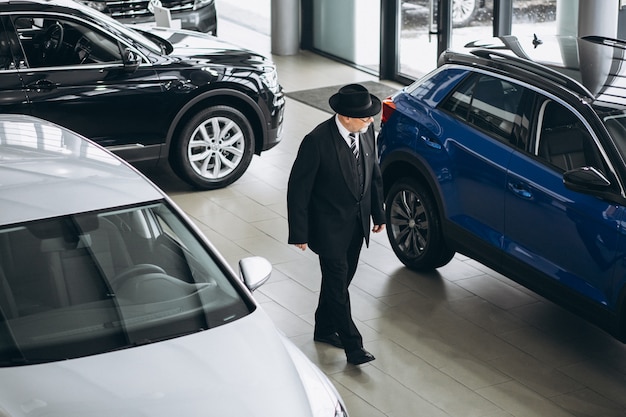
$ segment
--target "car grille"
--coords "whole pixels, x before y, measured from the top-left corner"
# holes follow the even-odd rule
[[[105,2],[112,17],[117,18],[132,18],[152,16],[154,14],[147,8],[150,2],[147,0],[110,0]],[[195,0],[161,0],[162,6],[169,9],[174,12],[193,10]]]

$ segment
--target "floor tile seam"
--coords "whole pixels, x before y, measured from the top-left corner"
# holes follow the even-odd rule
[[[453,416],[436,404],[426,398],[418,392],[405,384],[378,366],[377,366],[375,361],[367,364],[369,366],[376,368],[378,372],[382,373],[389,378],[409,392],[422,399],[426,403],[439,410],[444,414],[453,417],[467,417],[465,416]],[[346,369],[327,372],[325,374],[332,379],[333,383],[341,385],[343,388],[359,398],[364,402],[380,412],[386,416],[390,415],[386,411],[382,410],[379,406],[353,390],[349,387],[339,381],[335,377],[336,375],[345,374]]]
[[[558,368],[551,368],[551,371],[558,373],[560,377],[573,383],[579,385],[576,387],[571,389],[563,390],[554,394],[550,395],[543,393],[541,393],[532,387],[529,382],[524,382],[524,380],[530,381],[530,378],[522,378],[496,366],[497,365],[492,365],[494,369],[503,374],[507,376],[513,381],[522,385],[528,389],[534,392],[538,395],[544,398],[555,398],[559,396],[578,391],[582,389],[588,389],[592,391],[598,392],[588,385],[564,373],[559,371]],[[492,363],[491,359],[488,363]],[[601,396],[606,397],[605,394]],[[499,383],[494,385],[501,384]]]
[[[234,213],[230,212],[228,213],[232,215],[237,218],[240,222],[240,224],[245,224],[254,228],[258,232],[263,235],[268,237],[282,245],[285,244],[272,235],[268,233],[264,230],[256,226],[256,224],[267,220],[247,221]],[[237,242],[241,241],[255,239],[259,236],[244,236],[236,238],[232,238],[231,236],[227,236],[212,227],[203,221],[202,220],[202,224],[209,228],[221,236],[233,242]],[[278,219],[277,218],[268,219],[266,220]]]
[[[610,380],[607,380],[606,375],[608,373],[613,376],[616,380],[621,381],[625,387],[626,385],[626,374],[621,372],[612,370],[611,368],[605,365],[600,365],[602,368],[602,372],[597,373],[602,375],[602,383],[585,382],[570,374],[565,371],[564,368],[575,366],[577,364],[571,364],[563,367],[557,368],[559,371],[568,377],[580,383],[591,391],[595,392],[606,398],[608,394],[603,394],[598,390],[608,385],[613,385]],[[624,398],[622,389],[616,395],[617,397]],[[598,365],[594,365],[593,369],[596,371]],[[599,379],[592,377],[593,381],[597,381]],[[626,407],[626,401],[625,399],[623,407]],[[584,360],[578,364],[586,362]],[[612,398],[611,394],[608,398]]]
[[[261,207],[271,211],[275,211],[268,208],[268,204],[267,204],[257,199],[253,195],[241,193],[241,196],[232,196],[213,199],[209,200],[213,203],[225,209],[227,209],[222,202],[231,202],[238,199],[248,199]],[[278,193],[283,193],[283,191],[273,186],[269,186]],[[271,205],[277,204],[276,202],[272,202]]]
[[[610,402],[610,404],[615,406],[625,412],[619,416],[622,417],[626,415],[626,404],[622,404],[618,403],[612,399],[609,398],[605,395],[595,390],[588,387],[585,387],[577,390],[573,390],[567,393],[556,395],[550,398],[556,399],[562,397],[567,398],[568,394],[575,394],[575,393],[588,391],[596,395],[606,401]],[[602,403],[606,408],[607,403]]]
[[[516,380],[510,380],[512,381],[507,381],[496,384],[490,386],[476,391],[477,395],[481,396],[481,397],[495,405],[496,407],[513,416],[519,416],[514,411],[503,407],[495,403],[484,395],[478,391],[485,391],[491,388],[496,388],[500,386],[505,386],[514,383],[521,385],[525,389],[532,392],[535,395],[542,400],[545,401],[555,408],[557,408],[567,415],[572,417],[576,417],[576,415],[571,413],[571,412],[555,402],[551,399],[541,394]],[[530,406],[534,407],[536,404],[533,402]]]
[[[529,301],[525,301],[507,308],[503,306],[507,303],[497,304],[489,299],[485,298],[483,294],[477,292],[473,289],[471,285],[463,286],[465,285],[459,285],[469,280],[476,279],[481,279],[485,277],[490,277],[490,275],[486,274],[480,274],[482,275],[461,278],[457,280],[448,280],[448,281],[457,285],[463,289],[493,305],[499,307],[505,311],[509,311],[516,308],[526,307],[535,304],[537,300],[529,296]],[[500,281],[503,285],[507,285],[511,290],[517,291],[527,297],[527,294],[519,289],[504,282]],[[496,289],[491,290],[496,292]],[[491,277],[492,279],[496,278]]]
[[[208,229],[208,230],[233,244],[243,252],[251,254],[248,256],[256,256],[244,247],[239,244],[240,241],[254,239],[254,236],[250,236],[234,239],[230,236],[226,235],[220,231],[215,229],[205,222],[201,220],[196,220],[194,222],[202,234],[204,236],[213,243],[213,239],[210,239],[202,229]],[[255,227],[261,233],[266,234],[264,231],[260,230]],[[187,215],[193,219],[194,217]],[[199,225],[201,223],[202,227]]]
[[[500,333],[497,335],[501,340],[506,341],[517,348],[521,352],[540,362],[544,362],[537,354],[530,350],[531,345],[527,346],[521,346],[506,339],[506,335],[517,332],[521,329],[517,329]],[[525,327],[537,332],[537,333],[541,335],[541,339],[553,341],[555,336],[544,329],[535,325],[535,323],[526,321],[520,318]],[[574,362],[560,364],[554,368],[557,369],[561,369],[574,366],[578,364],[584,363],[593,359],[593,357],[587,353],[583,353],[579,354],[573,351],[573,356],[582,356],[582,358],[574,361]],[[579,339],[575,337],[569,338],[558,338],[558,344],[561,345],[570,346],[571,344]],[[611,371],[611,367],[603,366],[606,370]]]
[[[413,393],[429,404],[438,409],[443,413],[452,417],[467,417],[467,414],[457,415],[452,414],[441,405],[427,398],[421,393],[401,380],[388,373],[374,362],[372,361],[371,366],[376,367],[379,371],[392,379],[407,390]],[[457,383],[476,395],[499,410],[505,411],[495,403],[481,395],[477,393],[471,388],[447,374],[443,372],[438,368],[410,350],[392,340],[387,338],[392,343],[401,348],[407,353],[417,357],[428,365],[432,367],[434,371],[440,372]]]
[[[232,236],[225,234],[220,231],[213,228],[206,224],[207,223],[202,222],[203,226],[209,229],[214,233],[222,238],[227,240],[234,244],[246,252],[250,252],[238,243],[241,241],[253,239],[259,236],[245,236],[237,238],[232,238]],[[255,228],[254,229],[261,233],[266,234],[262,231]]]
[[[279,213],[278,216],[272,218],[247,222],[249,225],[254,226],[254,228],[261,231],[266,235],[271,237],[280,245],[287,249],[295,251],[299,251],[301,250],[288,243],[287,244],[288,237],[286,234],[283,236],[276,236],[269,232],[267,232],[263,226],[267,222],[281,220],[281,222],[283,218]]]
[[[350,288],[354,287],[371,297],[385,304],[387,304],[380,299],[387,297],[403,294],[414,292],[421,295],[421,294],[412,288],[408,287],[398,280],[396,278],[385,275],[385,279],[392,281],[396,284],[398,284],[398,287],[402,286],[402,289],[380,295],[373,294],[365,288],[367,281],[359,280],[358,271],[350,285]],[[364,282],[361,285],[360,282]]]
[[[263,295],[273,302],[291,313],[295,316],[299,317],[307,314],[311,314],[311,312],[307,313],[295,313],[292,309],[287,306],[283,304],[266,292],[262,291]],[[289,281],[293,284],[298,286],[315,296],[316,292],[308,288],[304,285],[297,281],[289,277]],[[275,283],[278,284],[285,281],[285,280],[281,281]],[[269,283],[265,285],[271,285]],[[261,289],[258,290],[261,291]]]
[[[345,390],[351,393],[351,395],[359,399],[363,402],[379,412],[382,416],[389,417],[390,415],[379,408],[373,403],[365,397],[360,395],[352,390],[344,384],[343,384],[335,378],[333,376],[341,373],[345,373],[345,369],[343,370],[339,370],[332,372],[325,372],[327,376],[331,379],[332,383],[341,386]]]
[[[466,357],[486,366],[495,371],[509,378],[509,380],[514,380],[513,377],[502,371],[489,362],[496,360],[484,360],[473,354],[462,349],[460,345],[448,344],[446,340],[439,337],[440,335],[428,328],[421,328],[420,330],[426,334],[446,344],[451,349],[457,350],[459,352],[458,357]],[[433,368],[447,375],[470,390],[474,391],[477,389],[467,385],[453,376],[443,371],[446,367],[447,363],[440,366],[432,362],[426,357],[421,356],[418,352],[405,345],[400,341],[389,338],[383,335],[383,337],[420,359]],[[378,319],[374,318],[363,321],[371,329],[378,334],[380,334],[367,323]],[[398,311],[399,313],[409,317],[410,320],[412,318],[401,311]],[[495,384],[485,385],[487,387]]]
[[[502,336],[519,330],[520,328],[529,327],[528,323],[523,321],[508,310],[501,307],[501,306],[494,304],[478,295],[471,293],[471,296],[461,298],[453,300],[446,300],[444,304],[449,311],[461,317],[492,335],[506,341]],[[458,301],[468,299],[473,297],[477,298],[489,304],[489,307],[493,309],[498,309],[498,315],[502,315],[504,316],[509,315],[516,320],[520,320],[518,328],[511,330],[494,331],[490,327],[486,326],[479,320],[473,320],[473,315],[465,315],[453,308],[453,304]]]

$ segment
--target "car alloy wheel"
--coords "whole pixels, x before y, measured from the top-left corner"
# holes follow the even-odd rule
[[[431,194],[413,179],[403,178],[394,183],[387,197],[386,204],[386,210],[387,232],[392,248],[398,257],[407,267],[418,270],[431,270],[446,264],[452,259],[454,252],[447,247],[444,242],[438,213]]]
[[[247,169],[254,153],[254,143],[252,129],[244,115],[236,109],[228,106],[215,106],[200,112],[189,121],[182,132],[178,143],[174,145],[174,156],[172,164],[176,172],[189,183],[201,189],[217,189],[229,185],[241,177]]]
[[[460,27],[467,26],[475,16],[476,12],[477,12],[479,0],[453,0],[452,5],[452,22],[454,27]]]

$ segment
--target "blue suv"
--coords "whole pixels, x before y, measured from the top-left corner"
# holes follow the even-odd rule
[[[392,248],[403,263],[414,270],[430,270],[447,264],[456,252],[463,253],[596,323],[622,341],[626,341],[626,42],[598,37],[541,39],[520,39],[510,36],[469,44],[468,52],[444,52],[437,69],[384,101],[378,146],[386,196],[387,229]]]

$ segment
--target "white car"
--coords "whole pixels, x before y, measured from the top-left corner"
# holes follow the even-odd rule
[[[117,417],[294,416],[331,417],[348,416],[343,402],[326,376],[281,334],[250,293],[270,276],[271,264],[263,258],[251,257],[240,261],[241,280],[179,208],[160,190],[128,164],[97,145],[57,125],[27,116],[0,114],[0,416],[113,416]]]

